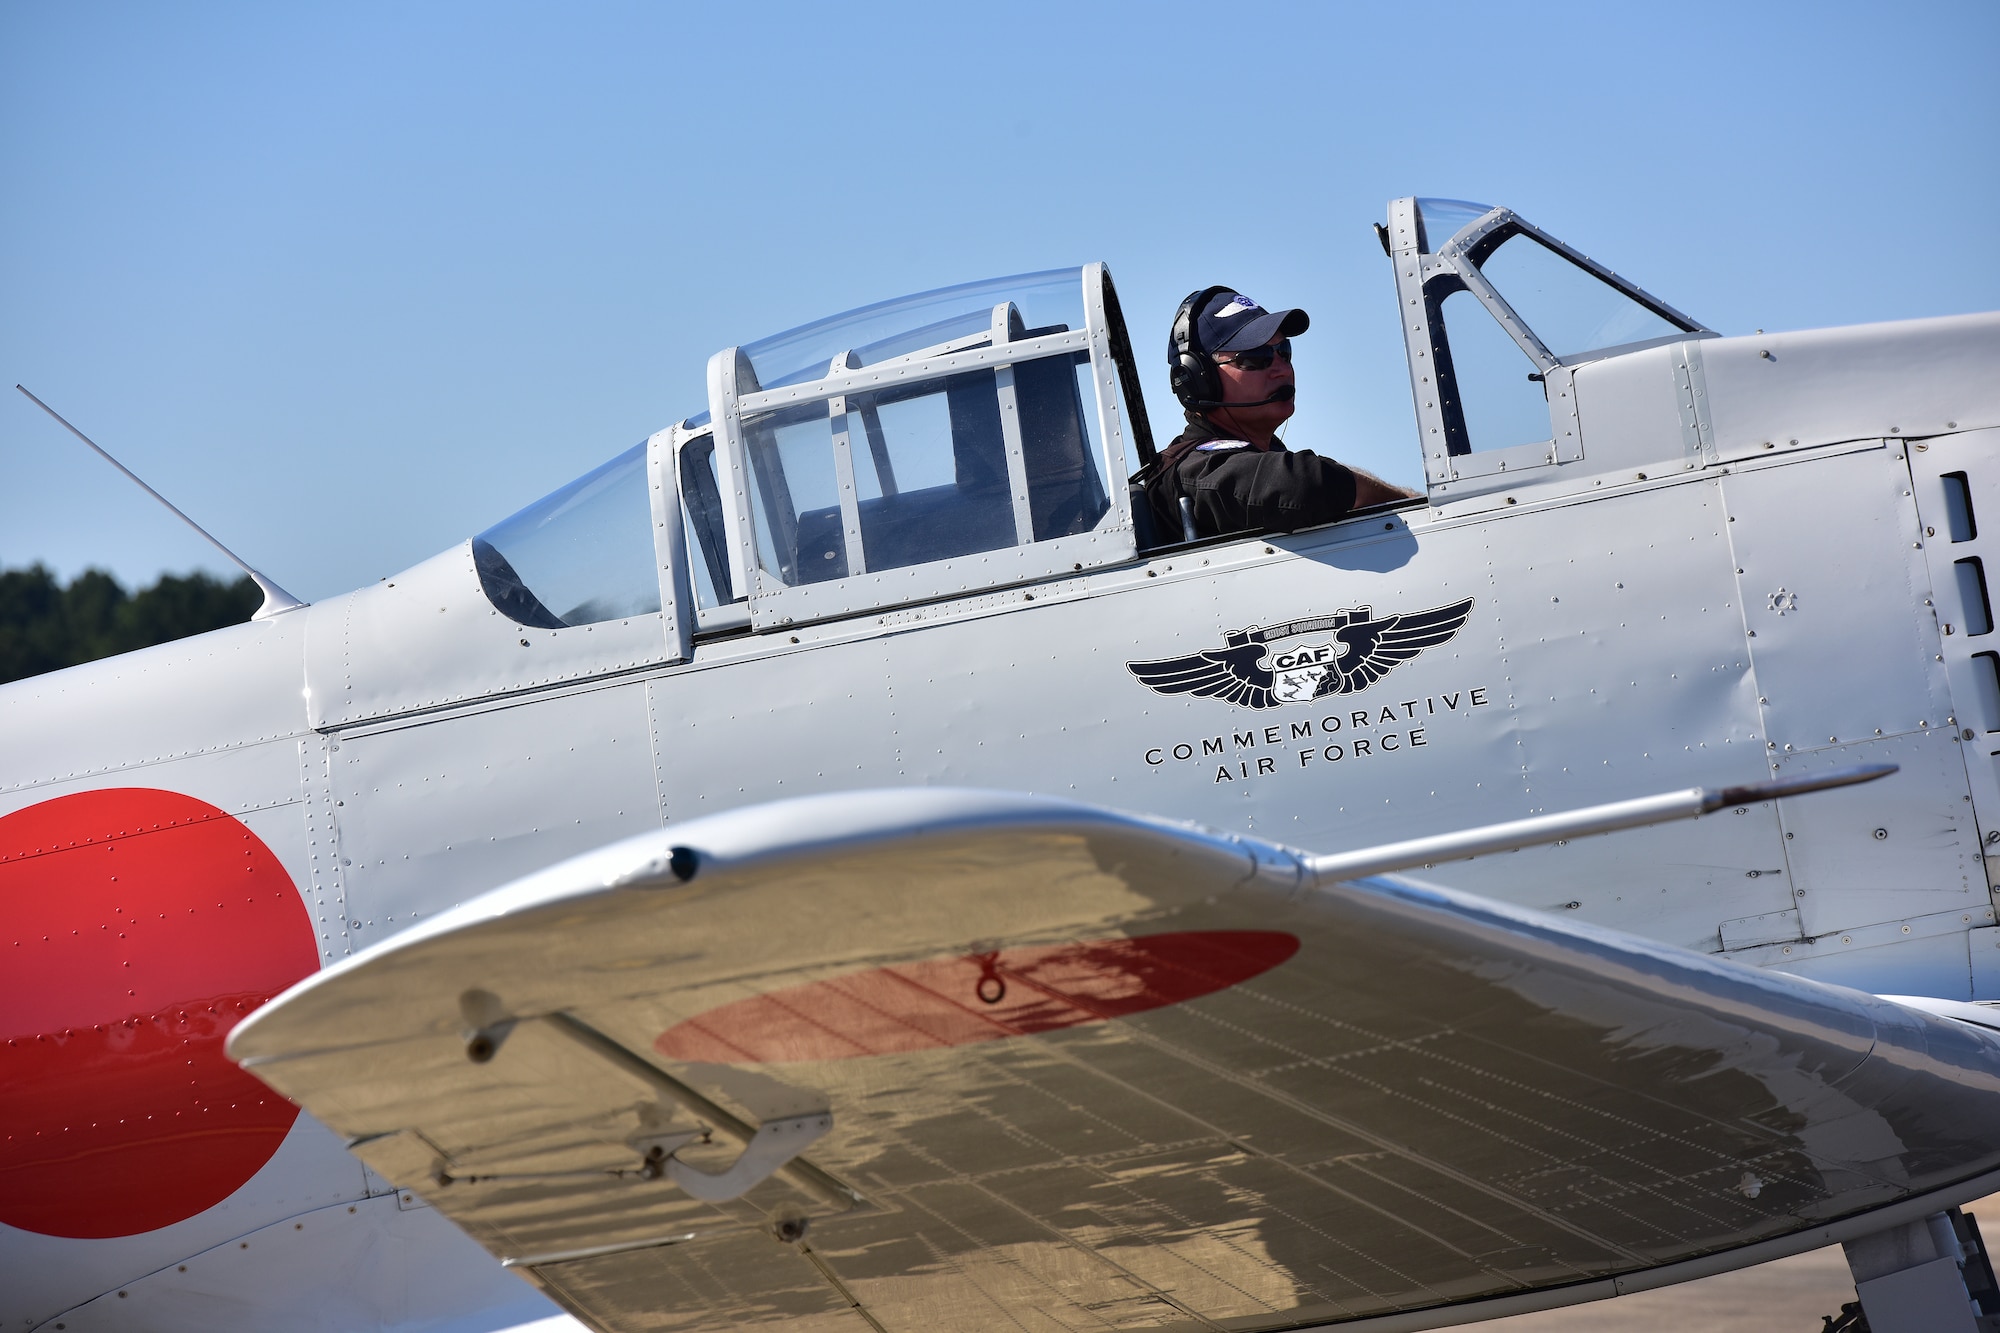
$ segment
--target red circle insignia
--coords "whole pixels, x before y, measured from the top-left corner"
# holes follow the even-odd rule
[[[94,1239],[148,1231],[191,1217],[234,1193],[272,1157],[296,1118],[297,1108],[227,1060],[223,1040],[241,1018],[320,966],[311,920],[293,882],[275,855],[243,822],[204,802],[163,789],[117,788],[58,797],[0,817],[0,1183],[0,1223],[48,1235]]]

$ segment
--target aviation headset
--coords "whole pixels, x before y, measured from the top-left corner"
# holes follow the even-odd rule
[[[1212,357],[1200,347],[1196,334],[1196,325],[1201,313],[1216,295],[1235,290],[1225,285],[1214,285],[1191,294],[1179,306],[1171,327],[1169,350],[1170,385],[1177,399],[1186,407],[1199,410],[1223,405],[1221,381]]]
[[[1291,385],[1284,385],[1265,398],[1248,402],[1232,402],[1224,400],[1221,379],[1212,356],[1200,345],[1196,335],[1199,316],[1215,296],[1222,293],[1238,294],[1234,288],[1224,285],[1214,285],[1192,294],[1183,301],[1177,312],[1171,328],[1169,350],[1170,385],[1176,397],[1185,407],[1200,411],[1222,407],[1247,407],[1292,400],[1296,394]]]

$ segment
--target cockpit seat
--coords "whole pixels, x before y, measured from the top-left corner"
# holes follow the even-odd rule
[[[945,485],[885,498],[866,499],[858,504],[870,564],[876,569],[894,569],[1013,545],[1013,522],[1010,499],[1004,488],[979,492],[957,485]],[[800,582],[812,583],[848,576],[840,510],[830,507],[801,514],[798,529]]]

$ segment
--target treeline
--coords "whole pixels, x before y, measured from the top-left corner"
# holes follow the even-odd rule
[[[228,584],[201,572],[185,577],[165,575],[152,585],[130,594],[110,574],[92,569],[79,575],[65,587],[40,563],[24,569],[0,570],[0,682],[10,681],[247,621],[261,603],[261,593],[247,576]]]

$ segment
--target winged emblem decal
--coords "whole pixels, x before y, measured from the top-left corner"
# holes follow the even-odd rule
[[[1471,598],[1423,611],[1376,616],[1368,605],[1268,628],[1257,627],[1228,631],[1223,646],[1184,656],[1125,663],[1135,678],[1161,694],[1193,694],[1259,710],[1365,690],[1399,665],[1454,636],[1467,620],[1475,600]],[[1278,641],[1331,630],[1329,642],[1273,649]]]

